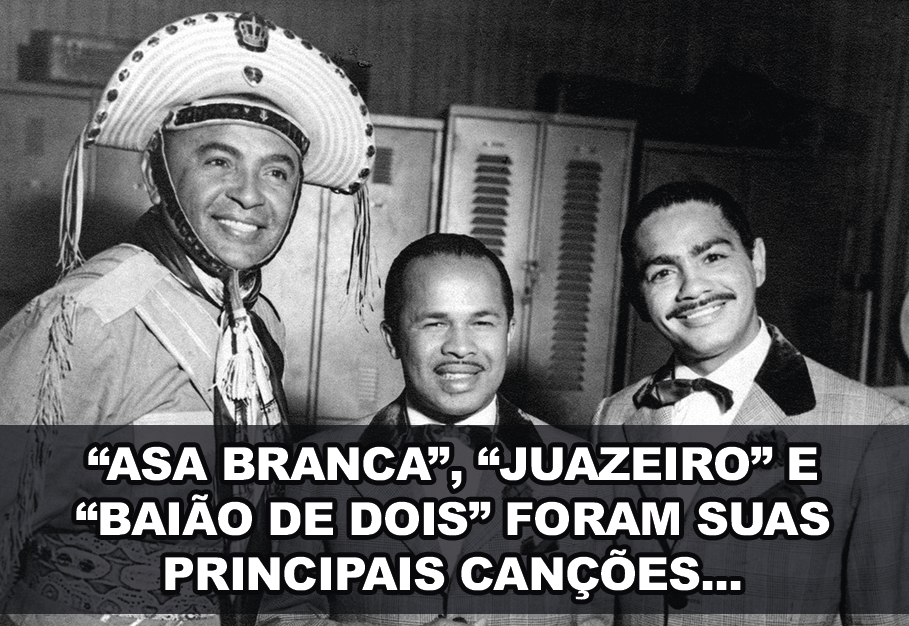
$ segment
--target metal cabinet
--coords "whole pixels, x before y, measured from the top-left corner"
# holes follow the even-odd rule
[[[517,336],[503,393],[519,406],[555,424],[588,423],[599,401],[610,391],[613,374],[620,285],[619,238],[628,198],[634,135],[634,122],[454,105],[449,112],[440,230],[475,235],[502,258],[511,278],[516,295]]]
[[[342,423],[372,413],[394,399],[404,389],[401,368],[389,355],[380,333],[383,293],[377,279],[384,280],[394,258],[408,243],[436,229],[443,132],[443,121],[374,115],[377,155],[369,185],[374,253],[371,266],[375,276],[370,303],[360,320],[356,314],[352,296],[346,293],[350,248],[354,221],[353,198],[310,187],[306,188],[292,233],[274,261],[264,268],[264,291],[276,305],[287,330],[285,387],[292,411],[315,418],[319,423]]]

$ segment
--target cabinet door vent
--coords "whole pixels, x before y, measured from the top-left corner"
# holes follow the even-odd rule
[[[555,293],[553,339],[549,369],[550,383],[555,390],[582,391],[584,382],[585,352],[591,306],[590,296],[595,258],[595,242],[602,167],[598,162],[573,160],[566,164],[565,174],[564,200],[562,209]]]
[[[506,155],[478,154],[475,168],[473,205],[470,235],[480,240],[500,257],[504,256],[508,211],[509,188],[511,184],[511,158]]]
[[[392,174],[393,148],[387,147],[377,147],[372,176],[369,182],[381,184],[392,184]]]

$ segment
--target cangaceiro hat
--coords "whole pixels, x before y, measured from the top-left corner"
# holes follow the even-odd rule
[[[61,215],[61,263],[65,270],[81,261],[78,250],[83,198],[82,151],[93,144],[135,151],[143,151],[153,135],[182,106],[203,100],[247,95],[271,103],[303,134],[304,182],[349,194],[361,192],[370,173],[376,149],[370,114],[356,86],[330,58],[306,40],[255,13],[211,12],[175,21],[146,38],[125,58],[104,89],[97,108],[71,153],[64,181],[63,208]],[[358,206],[368,201],[361,197]]]

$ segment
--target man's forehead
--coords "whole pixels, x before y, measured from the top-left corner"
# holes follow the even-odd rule
[[[224,122],[189,128],[167,129],[166,134],[165,146],[188,145],[196,149],[225,149],[248,153],[260,153],[260,156],[289,157],[295,164],[301,161],[297,147],[284,135],[267,126],[240,122],[226,121]]]
[[[670,205],[653,212],[642,221],[635,234],[635,250],[640,257],[672,251],[677,254],[697,252],[705,243],[726,241],[741,248],[742,244],[739,235],[716,205],[698,201],[689,201]]]
[[[493,263],[488,259],[479,257],[448,254],[425,256],[414,258],[406,268],[404,293],[405,301],[428,301],[430,295],[434,296],[433,300],[444,302],[444,293],[439,293],[457,284],[470,288],[469,295],[474,296],[470,299],[479,302],[484,289],[488,289],[495,294],[496,305],[504,306],[501,294],[501,279]]]

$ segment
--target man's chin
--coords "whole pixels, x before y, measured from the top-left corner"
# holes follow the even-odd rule
[[[216,255],[219,260],[225,265],[230,268],[241,272],[249,270],[259,265],[265,257],[263,256],[252,256],[230,255]]]

